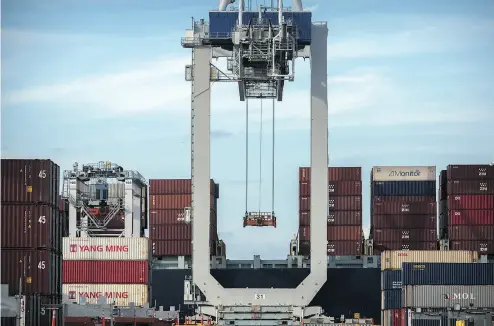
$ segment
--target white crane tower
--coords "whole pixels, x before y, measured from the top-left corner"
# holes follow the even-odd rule
[[[206,297],[209,307],[201,307],[201,311],[216,316],[218,324],[253,325],[297,324],[310,310],[308,305],[327,280],[326,221],[328,210],[328,114],[327,91],[327,40],[328,30],[326,22],[312,22],[312,12],[303,10],[301,1],[293,0],[291,11],[283,8],[282,0],[278,0],[277,7],[260,7],[258,11],[245,10],[244,1],[239,0],[238,9],[226,10],[233,0],[221,0],[219,10],[209,12],[209,22],[193,20],[192,29],[186,31],[186,37],[182,38],[182,47],[192,49],[192,64],[186,67],[186,80],[192,82],[191,109],[192,199],[193,249],[192,262],[193,282]],[[310,274],[294,289],[249,289],[224,288],[210,273],[209,232],[204,231],[209,229],[210,155],[211,82],[237,82],[240,100],[247,103],[249,99],[270,99],[282,101],[284,82],[294,80],[295,59],[300,57],[311,59],[311,99],[310,103],[311,125],[311,221],[310,225],[311,249]],[[212,58],[227,58],[227,71],[222,71],[211,63]]]

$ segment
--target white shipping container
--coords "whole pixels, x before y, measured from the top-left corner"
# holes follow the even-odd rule
[[[436,166],[376,166],[372,168],[372,180],[375,181],[436,181]]]
[[[108,304],[113,304],[117,306],[128,306],[130,302],[134,302],[136,306],[142,306],[146,303],[148,303],[148,286],[144,284],[63,284],[62,288],[63,294],[63,302],[70,304],[79,303],[79,298],[82,296],[86,298],[86,303],[92,304],[96,304],[99,297],[106,296]]]
[[[129,237],[100,237],[88,238],[66,237],[63,240],[63,259],[66,260],[148,260],[150,252],[149,249],[149,238]]]
[[[478,262],[478,252],[474,251],[432,251],[418,250],[414,251],[410,250],[402,250],[398,251],[384,251],[381,255],[381,270],[402,270],[402,263],[406,262],[429,263],[469,263]]]
[[[402,297],[403,307],[436,308],[454,308],[455,304],[459,304],[461,309],[468,308],[490,308],[494,307],[494,285],[477,285],[471,286],[449,285],[408,285],[403,288]]]

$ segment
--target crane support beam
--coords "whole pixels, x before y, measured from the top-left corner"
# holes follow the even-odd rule
[[[311,274],[294,289],[245,289],[223,288],[210,273],[209,233],[210,191],[210,118],[211,111],[210,66],[212,51],[210,46],[199,45],[193,48],[192,126],[192,202],[193,244],[192,269],[194,282],[206,296],[209,303],[215,306],[293,306],[306,307],[324,284],[327,278],[326,227],[328,211],[328,198],[327,194],[328,182],[328,112],[327,89],[327,40],[328,32],[327,23],[314,23],[312,27],[311,56],[311,198]]]

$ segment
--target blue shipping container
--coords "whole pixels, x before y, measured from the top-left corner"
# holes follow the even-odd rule
[[[220,38],[231,37],[231,34],[237,24],[238,18],[238,11],[209,11],[209,31],[211,39]],[[309,45],[311,41],[312,21],[312,12],[283,12],[284,22],[291,22],[298,30],[299,43],[303,45]],[[258,12],[243,12],[242,18],[244,24],[248,24],[253,19],[258,18]],[[275,12],[263,12],[263,17],[271,21],[271,24],[276,25],[278,24],[278,14]]]
[[[394,290],[386,290],[382,291],[382,305],[381,309],[385,310],[392,309],[398,309],[402,308],[402,290],[400,289],[396,289]]]
[[[384,290],[401,289],[402,287],[402,274],[401,270],[386,270],[388,271],[383,271],[381,274],[381,289]]]
[[[436,196],[436,181],[381,181],[377,182],[372,182],[372,195],[375,196]]]
[[[402,263],[403,270],[402,275],[404,285],[494,285],[494,263]]]

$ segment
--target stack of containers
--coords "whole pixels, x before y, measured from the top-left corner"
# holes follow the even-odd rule
[[[149,237],[152,242],[152,254],[154,257],[173,256],[188,256],[192,255],[192,224],[186,222],[187,216],[186,208],[191,208],[192,186],[191,179],[150,179],[149,200]],[[216,245],[218,240],[217,229],[217,200],[219,197],[219,185],[214,183],[211,179],[210,194],[210,203],[211,207],[210,218],[210,222],[211,255],[216,254]]]
[[[87,303],[97,303],[99,296],[106,296],[107,302],[119,306],[128,306],[130,302],[134,302],[138,307],[148,303],[149,291],[149,265],[150,253],[149,238],[129,237],[100,237],[86,238],[68,237],[63,239],[63,293],[65,302],[76,303],[80,302],[80,296],[85,297]]]
[[[327,224],[328,255],[333,256],[358,255],[362,254],[362,192],[361,167],[328,167],[328,174],[329,181],[328,185],[329,201]],[[310,252],[310,167],[299,167],[299,251],[300,255],[309,256]]]
[[[494,255],[494,166],[482,165],[449,165],[446,170],[441,171],[440,178],[440,222],[441,238],[449,240],[449,250],[476,250],[483,254]]]
[[[47,324],[52,316],[41,312],[44,305],[61,303],[61,246],[63,227],[58,206],[59,202],[59,166],[50,160],[26,159],[1,159],[1,284],[8,284],[10,296],[21,294],[21,299],[25,308],[21,321],[27,325],[36,325]],[[56,320],[60,321],[61,313]]]
[[[402,268],[404,264],[408,262],[423,266],[429,263],[478,263],[478,253],[474,251],[421,251],[407,250],[405,251],[384,251],[381,255],[381,282],[382,296],[381,307],[382,311],[381,322],[382,326],[405,326],[407,318],[406,310],[402,300],[403,294],[402,290],[403,286],[403,273]],[[448,277],[448,275],[438,275],[439,279]]]
[[[436,166],[378,166],[372,168],[371,177],[371,227],[370,236],[373,240],[375,255],[385,250],[437,250],[437,224],[436,219],[437,215],[436,192]]]

